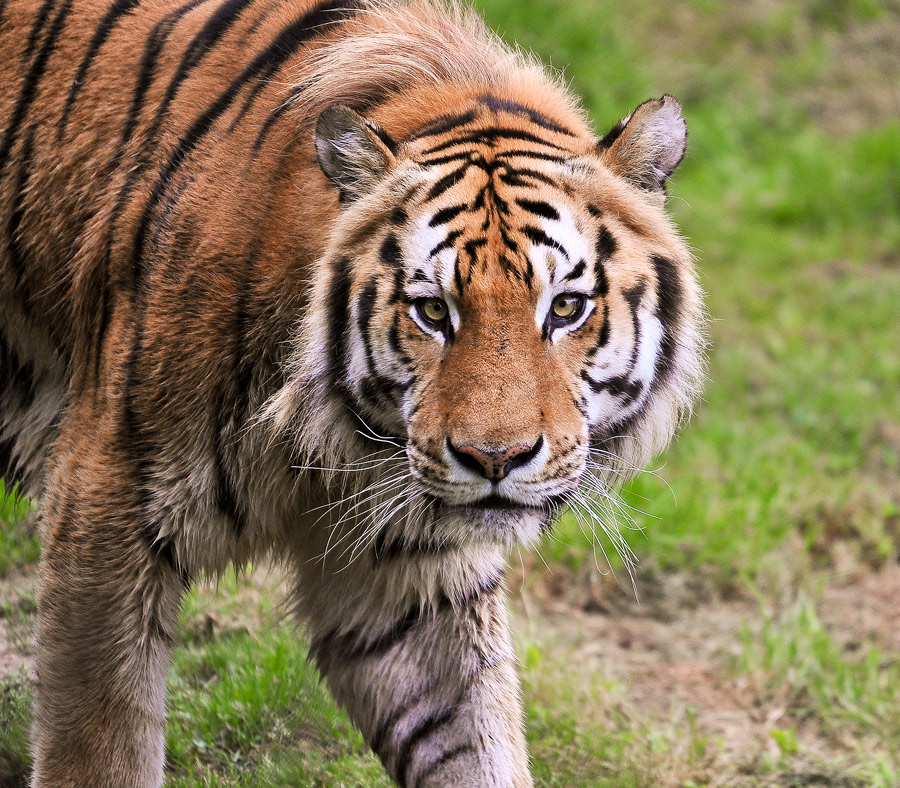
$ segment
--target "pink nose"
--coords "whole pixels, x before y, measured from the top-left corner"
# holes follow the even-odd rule
[[[447,445],[452,455],[463,465],[477,472],[486,479],[496,482],[504,478],[511,470],[526,465],[535,457],[542,447],[543,439],[541,435],[533,445],[519,444],[504,448],[482,448],[469,444],[454,446],[448,437]]]

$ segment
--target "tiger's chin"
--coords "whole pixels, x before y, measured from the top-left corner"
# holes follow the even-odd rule
[[[493,542],[510,547],[519,544],[529,544],[536,541],[551,527],[555,514],[559,507],[551,502],[543,506],[527,505],[493,495],[474,502],[463,504],[452,504],[435,501],[435,507],[438,520],[443,522],[444,528],[453,533],[454,540],[461,544],[469,542]]]

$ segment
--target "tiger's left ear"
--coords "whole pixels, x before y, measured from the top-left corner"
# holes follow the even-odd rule
[[[340,190],[341,202],[353,201],[369,190],[386,171],[394,159],[392,150],[393,142],[381,128],[346,106],[339,105],[328,108],[320,114],[316,128],[315,143],[318,161],[323,172]]]
[[[605,161],[614,171],[640,188],[649,191],[664,191],[665,182],[683,158],[686,150],[687,131],[680,103],[669,94],[659,99],[646,101],[624,118],[604,137],[598,143],[598,151]]]

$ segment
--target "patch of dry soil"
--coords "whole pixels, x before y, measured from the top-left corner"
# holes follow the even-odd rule
[[[30,672],[33,665],[33,658],[22,649],[13,635],[8,624],[5,619],[0,619],[0,678],[19,671],[23,667]]]
[[[24,668],[33,676],[33,657],[30,647],[30,637],[25,624],[19,619],[10,620],[4,614],[4,610],[0,607],[0,679]],[[12,606],[16,606],[24,595],[32,597],[37,579],[37,570],[35,566],[30,572],[17,572],[5,578],[0,578],[0,603],[7,603]]]
[[[694,604],[682,577],[656,578],[644,604],[629,600],[630,590],[610,590],[607,601],[598,606],[587,594],[574,604],[570,585],[551,579],[521,590],[514,598],[516,628],[541,647],[550,663],[565,664],[580,682],[616,682],[615,702],[633,718],[647,723],[655,730],[687,729],[694,723],[697,733],[711,743],[702,764],[673,763],[655,777],[657,788],[675,788],[700,775],[707,786],[794,785],[852,786],[861,784],[850,772],[858,759],[858,742],[836,740],[813,716],[805,718],[790,710],[789,688],[772,687],[765,676],[738,670],[743,631],[759,632],[763,617],[759,601],[748,597]],[[826,585],[816,607],[832,637],[849,651],[875,644],[889,653],[900,653],[900,565],[890,565],[876,572],[861,572]],[[772,776],[770,782],[759,783],[761,773],[770,772],[781,756],[772,729],[796,729],[802,757],[791,760],[789,771]],[[647,584],[638,577],[638,587],[643,593]]]

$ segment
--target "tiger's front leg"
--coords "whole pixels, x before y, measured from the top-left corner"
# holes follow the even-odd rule
[[[532,785],[523,731],[522,712],[502,586],[496,581],[477,587],[465,599],[454,602],[446,598],[434,609],[422,610],[418,605],[383,625],[356,629],[328,628],[327,620],[347,598],[334,593],[334,608],[326,611],[321,604],[317,621],[313,621],[313,653],[336,698],[343,705],[398,785],[407,788],[528,788]]]
[[[164,775],[165,680],[184,581],[142,530],[134,487],[126,465],[116,462],[101,435],[85,433],[69,444],[65,427],[42,506],[43,550],[35,636],[37,679],[33,736],[33,788],[159,788]]]

